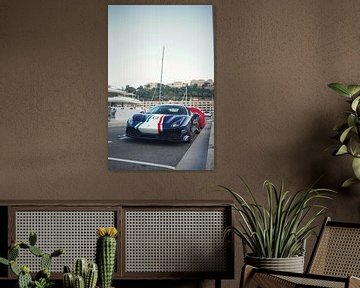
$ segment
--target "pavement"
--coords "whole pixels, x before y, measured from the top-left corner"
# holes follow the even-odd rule
[[[120,120],[110,119],[112,120],[108,120],[108,127],[113,127],[124,126],[127,122],[127,120]]]
[[[214,125],[213,121],[209,121],[207,125],[202,129],[210,129],[210,135],[208,139],[207,134],[200,132],[200,133],[192,144],[176,167],[176,170],[204,170],[204,167],[206,167],[205,170],[214,170]],[[211,124],[211,128],[205,127]],[[204,150],[203,147],[207,146],[208,148]],[[204,164],[204,159],[207,161]]]
[[[175,170],[214,170],[214,120],[211,118],[207,120],[207,125],[202,130],[210,129],[210,132],[204,134],[205,130],[199,133],[189,148],[178,163],[175,168]],[[119,120],[111,119],[108,123],[108,127],[117,127],[126,126],[126,120]]]
[[[206,170],[214,170],[214,158],[215,154],[214,151],[215,147],[214,138],[214,126],[215,124],[213,120],[212,124],[209,141],[209,144],[207,157]]]

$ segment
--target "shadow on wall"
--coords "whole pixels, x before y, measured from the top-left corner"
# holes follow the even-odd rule
[[[266,165],[274,168],[267,173],[273,173],[269,179],[273,178],[275,182],[282,179],[278,177],[283,177],[285,183],[285,187],[291,191],[295,191],[300,188],[312,184],[321,177],[315,187],[327,188],[332,189],[338,192],[334,201],[325,201],[325,205],[329,208],[325,215],[332,217],[336,221],[358,222],[360,218],[360,191],[360,185],[355,185],[349,188],[342,188],[341,185],[345,180],[353,175],[350,157],[344,156],[333,156],[332,153],[339,141],[332,139],[333,134],[332,127],[336,124],[337,118],[331,119],[331,111],[312,110],[307,112],[307,119],[295,119],[293,124],[295,132],[290,135],[285,141],[267,147],[268,151],[265,161],[269,163],[280,163],[276,166]],[[291,171],[283,171],[284,167],[290,167]],[[339,111],[340,116],[343,111]]]
[[[337,140],[333,138],[334,134],[332,128],[335,124],[336,119],[329,120],[326,116],[326,114],[320,114],[316,113],[312,119],[308,121],[309,133],[304,138],[304,142],[308,143],[307,150],[304,155],[309,155],[309,170],[305,174],[308,178],[308,183],[310,183],[319,177],[321,178],[317,186],[333,189],[339,192],[343,190],[341,187],[342,182],[351,175],[351,162],[346,161],[345,157],[339,157],[333,156],[333,152],[336,148],[338,144]]]
[[[352,175],[351,162],[349,158],[345,157],[334,157],[331,152],[335,149],[338,142],[332,138],[333,134],[332,127],[334,121],[330,121],[325,113],[320,113],[320,111],[311,111],[304,120],[293,123],[295,132],[284,141],[275,146],[267,147],[269,151],[267,161],[271,163],[279,163],[279,167],[275,167],[274,171],[278,176],[281,171],[281,165],[288,163],[287,167],[291,167],[291,171],[285,171],[283,176],[285,181],[285,187],[291,190],[293,185],[297,189],[312,184],[319,179],[316,186],[319,187],[333,189],[339,192],[344,190],[341,186],[342,182]],[[285,177],[288,173],[289,177]]]

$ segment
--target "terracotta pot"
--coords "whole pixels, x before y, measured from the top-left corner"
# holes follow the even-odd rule
[[[278,271],[282,271],[302,273],[304,272],[304,256],[298,256],[286,258],[269,258],[257,257],[249,255],[246,255],[245,259],[245,263],[252,266],[260,268]]]

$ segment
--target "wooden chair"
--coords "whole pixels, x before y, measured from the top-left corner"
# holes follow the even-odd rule
[[[344,223],[331,221],[331,218],[326,218],[323,225],[305,274],[273,271],[263,269],[259,269],[248,265],[244,266],[240,283],[240,287],[245,288],[262,288],[285,287],[312,287],[351,288],[360,287],[360,248],[360,224]]]

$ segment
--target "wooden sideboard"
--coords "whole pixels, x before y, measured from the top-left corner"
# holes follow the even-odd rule
[[[96,228],[103,226],[115,226],[119,229],[118,244],[118,249],[114,281],[123,281],[168,280],[190,280],[215,279],[216,287],[220,287],[222,279],[234,279],[234,237],[223,238],[223,230],[232,224],[233,214],[230,204],[219,201],[155,202],[149,202],[129,201],[125,202],[77,201],[48,201],[10,201],[0,203],[0,226],[3,230],[0,234],[0,256],[7,256],[7,248],[12,241],[26,241],[30,232],[35,231],[38,235],[38,246],[46,251],[61,248],[65,248],[65,253],[54,260],[51,267],[53,279],[60,279],[63,266],[72,264],[77,257],[85,257],[91,260],[95,260]],[[38,260],[33,255],[24,253],[17,258],[31,267],[32,272],[37,270]],[[0,264],[0,280],[5,284],[15,277],[6,266]]]

